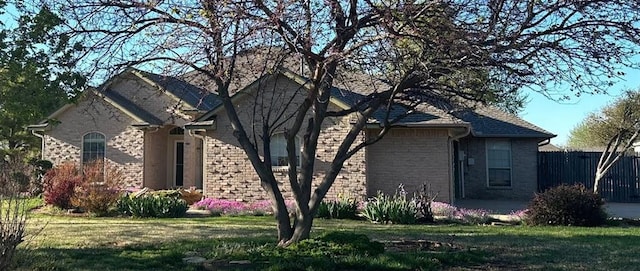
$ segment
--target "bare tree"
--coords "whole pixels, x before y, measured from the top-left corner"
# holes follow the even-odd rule
[[[628,91],[613,103],[603,108],[597,112],[592,113],[580,124],[582,136],[587,138],[589,142],[595,146],[604,148],[597,165],[593,188],[593,192],[597,194],[600,192],[600,182],[611,168],[618,161],[633,148],[633,144],[637,141],[640,134],[640,100],[640,92],[636,91]]]
[[[531,87],[549,96],[568,87],[574,93],[602,92],[609,83],[621,75],[617,69],[633,65],[629,61],[640,42],[640,2],[624,0],[543,1],[533,0],[464,0],[412,1],[330,0],[326,1],[260,0],[245,1],[111,0],[44,0],[46,5],[63,14],[73,39],[80,40],[87,46],[84,68],[94,71],[114,71],[134,65],[167,73],[197,72],[205,75],[213,84],[221,100],[232,125],[234,134],[259,176],[261,185],[271,198],[277,221],[280,244],[285,245],[308,238],[316,210],[334,182],[344,163],[357,152],[382,138],[395,123],[424,104],[442,100],[450,102],[498,100],[518,92],[522,87]],[[259,118],[260,126],[242,122],[231,98],[246,66],[245,51],[274,48],[303,60],[304,87],[296,91],[302,102],[283,102],[294,114],[279,114],[269,102],[262,103],[253,110]],[[323,177],[315,187],[312,183],[319,136],[323,133],[322,125],[329,117],[353,116],[354,120]],[[271,166],[269,141],[276,128],[285,130],[288,145],[289,181],[296,204],[294,221],[289,218],[282,194]],[[386,83],[366,93],[349,109],[332,110],[328,105],[333,85],[340,83],[341,77],[353,70],[361,71],[360,75]],[[375,114],[379,122],[378,132],[363,140],[358,138]],[[284,62],[276,60],[258,66],[262,72],[273,70]],[[302,139],[299,164],[296,168],[296,138],[300,134]],[[402,114],[391,112],[400,106]],[[289,97],[283,101],[298,101]]]

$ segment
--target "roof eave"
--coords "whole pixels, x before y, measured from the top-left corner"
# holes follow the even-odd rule
[[[392,125],[392,127],[396,127],[417,128],[465,128],[470,127],[470,123],[397,123]],[[383,127],[383,126],[376,122],[377,123],[370,123],[366,125],[366,128],[379,128]]]
[[[27,130],[32,131],[37,131],[41,132],[50,130],[52,125],[51,126],[49,122],[45,122],[45,123],[36,124],[27,126]]]
[[[550,134],[546,134],[542,133],[538,134],[488,134],[478,133],[474,131],[473,130],[471,134],[475,137],[482,138],[545,138],[545,139],[549,138],[553,138],[557,136],[558,135]]]
[[[130,125],[133,127],[139,129],[157,128],[160,128],[161,126],[162,125],[152,124],[151,124],[147,122],[140,122]]]
[[[184,125],[184,129],[189,130],[215,130],[216,128],[216,124],[215,120],[206,120],[208,121],[192,122],[187,123]]]

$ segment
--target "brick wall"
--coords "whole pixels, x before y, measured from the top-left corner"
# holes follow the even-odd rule
[[[444,129],[417,129],[397,128],[391,130],[382,140],[366,148],[367,168],[367,195],[372,196],[379,191],[393,195],[401,183],[410,195],[417,191],[423,183],[431,184],[432,191],[438,193],[437,201],[451,202],[451,171],[450,167],[451,161],[449,148],[448,131]]]
[[[217,130],[207,132],[205,143],[205,169],[203,181],[205,196],[242,201],[253,201],[266,199],[267,195],[261,187],[259,179],[246,155],[233,135],[230,122],[222,110],[217,117]],[[267,115],[266,109],[270,108],[277,109],[287,108],[283,115],[291,114],[293,110],[302,101],[302,95],[295,95],[300,86],[279,75],[278,78],[258,84],[257,87],[262,90],[259,95],[254,94],[246,96],[240,100],[236,100],[238,113],[245,128],[252,136],[252,131],[260,131],[263,117]],[[350,125],[347,118],[335,118],[326,120],[323,124],[323,130],[319,140],[314,177],[315,185],[321,180],[343,138],[347,133]],[[366,193],[365,186],[365,172],[364,153],[362,150],[347,161],[328,194],[327,198],[335,198],[340,195],[362,199]],[[278,171],[275,176],[279,181],[281,191],[290,198],[290,188],[286,171]],[[260,150],[262,142],[258,139],[258,145]],[[258,106],[255,112],[253,104]],[[288,127],[289,121],[282,127]],[[292,105],[286,106],[290,101]]]
[[[142,187],[143,178],[142,174],[144,133],[130,126],[134,120],[101,99],[89,94],[86,98],[57,117],[60,123],[45,135],[45,148],[43,152],[44,158],[56,164],[67,162],[79,164],[81,161],[82,139],[85,134],[92,132],[99,132],[105,135],[106,145],[105,153],[107,162],[112,164],[124,172],[125,178],[124,187]]]
[[[145,137],[145,161],[144,170],[145,186],[154,189],[159,189],[166,188],[168,182],[167,175],[168,177],[167,158],[168,136],[169,130],[174,127],[163,127],[158,129],[152,129],[146,132]]]
[[[128,73],[124,73],[115,78],[108,90],[116,92],[141,108],[157,117],[166,124],[173,124],[180,127],[190,120],[189,116],[179,113],[179,109],[188,109],[192,107],[183,102],[178,100],[170,94],[150,84],[152,82],[143,80],[132,74]]]
[[[494,139],[486,138],[482,138],[466,137],[460,141],[460,150],[466,152],[466,157],[464,165],[464,186],[466,198],[477,199],[501,199],[530,200],[537,188],[537,157],[538,139],[506,139],[511,143],[512,175],[512,186],[509,188],[502,188],[488,187],[487,182],[486,141]],[[469,157],[474,161],[473,165],[469,165]]]

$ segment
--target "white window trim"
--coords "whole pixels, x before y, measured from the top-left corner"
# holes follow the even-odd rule
[[[273,165],[273,158],[271,162],[272,164],[272,171],[277,172],[285,172],[289,170],[289,166],[288,165],[284,166],[277,165]],[[297,163],[297,167],[299,167],[301,163],[301,154],[302,148],[301,139],[300,137],[296,135],[296,140],[299,144],[300,146],[298,150],[298,156],[297,154],[298,159]],[[272,139],[276,136],[278,135],[282,135],[285,139],[286,141],[286,135],[285,137],[284,132],[278,132],[280,133],[276,133],[270,138]],[[271,147],[271,142],[270,144],[270,149]],[[273,149],[271,149],[272,153]]]
[[[485,165],[486,173],[486,187],[493,189],[509,189],[513,188],[513,149],[512,142],[507,139],[485,139],[485,161],[486,167]],[[496,186],[490,185],[489,178],[489,145],[493,142],[504,142],[508,143],[509,147],[509,182],[509,186]]]
[[[92,133],[96,133],[102,135],[104,138],[104,146],[103,159],[103,163],[104,165],[107,159],[107,138],[105,134],[101,132],[97,131],[91,131],[82,135],[81,140],[81,144],[80,163],[83,167],[85,163],[84,158],[84,150],[85,136]]]

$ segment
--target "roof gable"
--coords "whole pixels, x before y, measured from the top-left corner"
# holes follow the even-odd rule
[[[240,99],[257,91],[259,85],[269,80],[274,80],[278,76],[282,76],[288,80],[298,85],[302,88],[308,89],[310,86],[309,80],[287,69],[282,68],[264,75],[243,88],[235,92],[231,98],[232,103],[237,104]],[[223,104],[220,102],[215,105],[213,109],[196,119],[195,122],[209,120],[223,109]],[[347,103],[341,99],[338,99],[332,95],[330,102],[335,105],[341,108],[348,108],[348,103]]]
[[[108,104],[130,117],[135,121],[142,123],[156,124],[162,122],[153,116],[140,110],[135,104],[128,103],[120,97],[113,95],[105,95],[93,88],[90,88],[84,91],[79,98],[75,102],[66,104],[55,111],[37,124],[27,126],[28,129],[33,130],[45,130],[50,128],[51,120],[55,120],[69,110],[71,110],[77,106],[81,102],[92,97],[96,97],[101,99]]]
[[[191,84],[183,79],[170,76],[160,75],[139,70],[135,70],[134,73],[142,78],[147,79],[160,88],[168,92],[179,100],[184,102],[189,105],[194,109],[206,111],[212,110],[221,103],[216,94],[210,92],[195,85]]]

